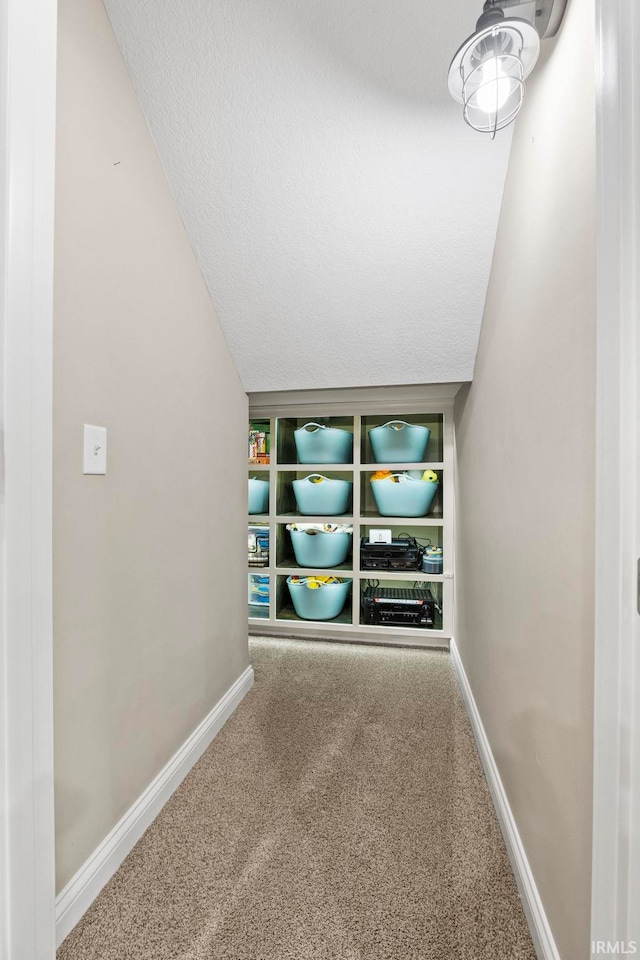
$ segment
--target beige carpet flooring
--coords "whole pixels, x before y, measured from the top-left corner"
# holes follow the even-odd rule
[[[296,641],[254,640],[250,646],[256,685],[59,950],[60,960],[421,960],[535,960],[535,954],[448,655],[444,652]]]

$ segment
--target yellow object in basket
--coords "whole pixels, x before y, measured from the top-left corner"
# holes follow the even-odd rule
[[[311,577],[291,576],[291,582],[294,583],[305,582],[310,589],[316,589],[323,584],[343,583],[342,579],[334,576],[317,576]]]
[[[422,476],[422,481],[434,482],[438,482],[438,476],[434,471],[430,470],[425,470]]]
[[[340,579],[332,576],[317,576],[315,577],[307,578],[307,586],[311,589],[316,589],[323,584],[337,583],[342,582]]]
[[[321,476],[316,476],[311,478],[311,482],[314,483],[322,483],[325,478]]]

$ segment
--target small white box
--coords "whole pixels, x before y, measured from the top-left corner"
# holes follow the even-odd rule
[[[370,528],[369,537],[369,543],[375,543],[390,544],[392,541],[392,533],[391,529],[374,529]]]

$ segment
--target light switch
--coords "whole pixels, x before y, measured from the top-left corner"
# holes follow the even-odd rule
[[[83,462],[83,473],[86,475],[105,475],[107,471],[107,428],[103,427],[85,424],[84,429]]]

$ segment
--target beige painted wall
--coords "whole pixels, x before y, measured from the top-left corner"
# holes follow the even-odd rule
[[[580,960],[588,955],[591,858],[594,557],[595,373],[595,166],[594,17],[593,0],[571,0],[560,35],[544,45],[544,58],[527,84],[527,98],[516,126],[474,379],[456,400],[459,507],[455,637],[563,960]]]
[[[248,664],[246,613],[246,444],[247,402],[100,0],[61,0],[59,5],[58,126],[55,241],[54,550],[56,838],[57,888],[61,889]],[[82,476],[82,423],[108,426],[108,476]]]

